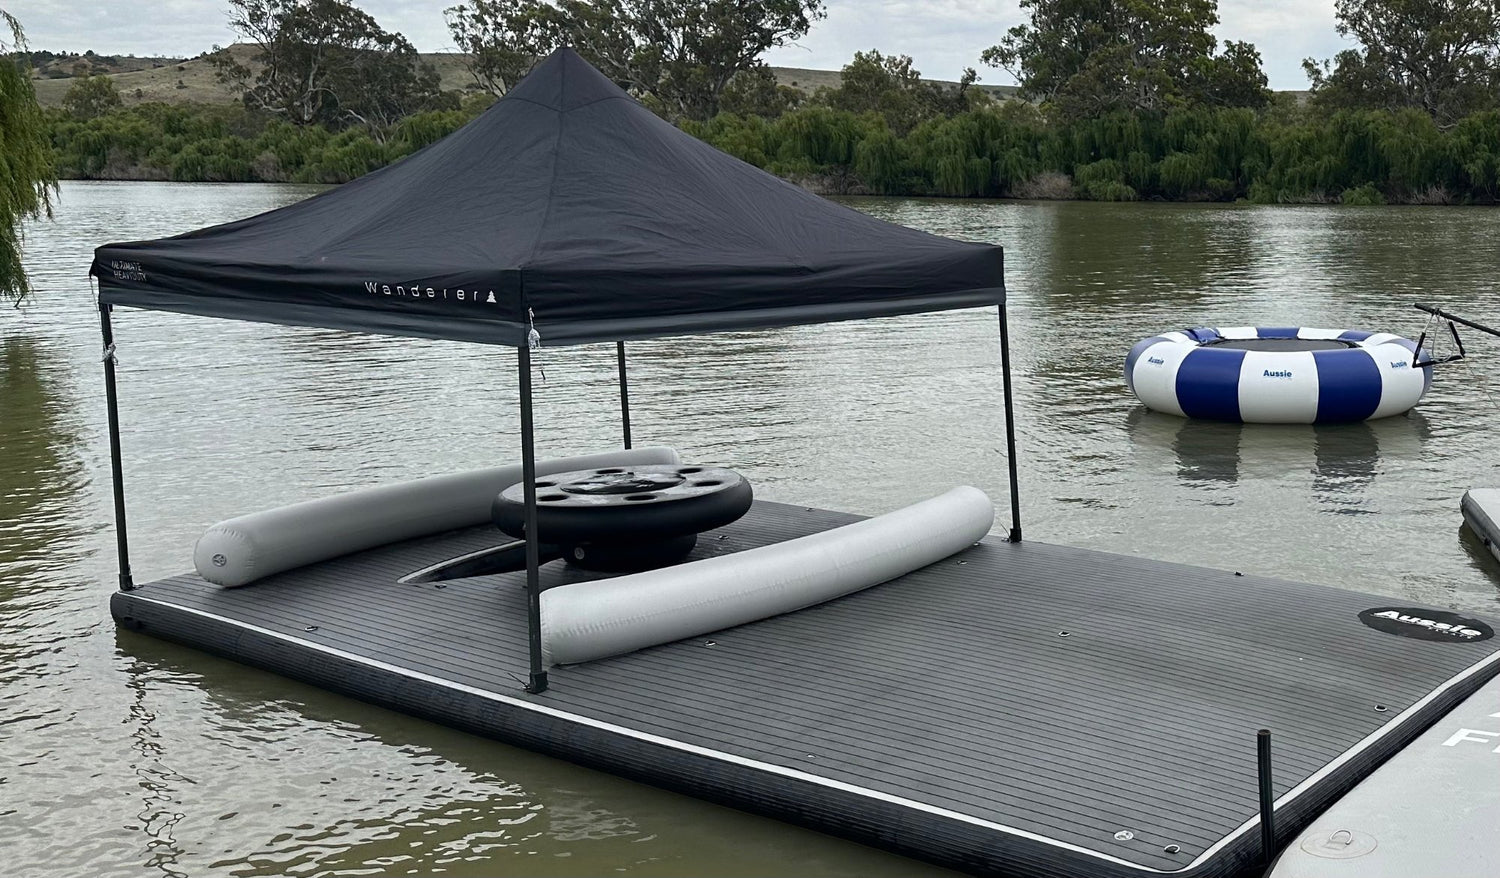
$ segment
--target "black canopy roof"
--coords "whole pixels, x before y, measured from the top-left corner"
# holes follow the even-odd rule
[[[404,160],[313,198],[247,219],[158,240],[98,247],[93,267],[104,303],[259,321],[515,345],[525,343],[528,308],[545,343],[573,343],[819,322],[995,304],[1004,300],[1001,247],[955,241],[880,221],[811,194],[715,149],[656,117],[569,49],[561,49],[474,122]]]

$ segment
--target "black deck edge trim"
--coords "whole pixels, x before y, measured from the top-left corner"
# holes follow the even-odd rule
[[[1252,817],[1179,870],[1161,870],[1030,832],[800,771],[653,735],[555,708],[517,688],[514,694],[492,692],[353,654],[284,633],[151,598],[136,592],[114,592],[109,603],[112,615],[122,626],[372,704],[609,773],[978,875],[1026,875],[1041,878],[1071,878],[1078,875],[1129,878],[1155,874],[1200,878],[1241,875],[1262,864],[1257,817]],[[1278,845],[1287,843],[1330,804],[1500,671],[1499,651],[1455,675],[1276,801]],[[1246,729],[1246,758],[1253,758],[1254,729]]]

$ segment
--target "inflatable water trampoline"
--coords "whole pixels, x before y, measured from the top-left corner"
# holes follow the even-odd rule
[[[1246,327],[1240,328],[1198,328],[1171,332],[1145,339],[1132,347],[1125,364],[1126,383],[1141,402],[1153,410],[1186,417],[1249,423],[1339,423],[1381,418],[1405,413],[1418,403],[1431,385],[1430,357],[1413,341],[1393,334],[1339,329]]]

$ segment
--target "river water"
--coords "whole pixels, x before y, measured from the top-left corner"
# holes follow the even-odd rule
[[[0,311],[0,849],[16,875],[697,875],[919,875],[938,871],[899,857],[539,757],[114,628],[106,605],[116,575],[97,319],[86,271],[98,243],[169,235],[289,203],[316,190],[292,186],[65,183],[55,221],[31,226],[26,254],[38,296],[30,307]],[[1469,486],[1500,484],[1500,340],[1469,334],[1470,361],[1441,368],[1433,392],[1412,416],[1331,428],[1202,424],[1142,411],[1124,387],[1120,366],[1133,341],[1167,329],[1198,325],[1300,325],[1378,329],[1417,335],[1425,319],[1408,304],[1424,300],[1484,322],[1500,323],[1500,212],[1482,209],[1043,204],[871,199],[849,203],[887,220],[1006,246],[1015,357],[1024,528],[1027,538],[1344,586],[1468,611],[1500,613],[1500,568],[1461,524],[1457,501]],[[189,569],[196,534],[224,517],[348,488],[511,461],[519,456],[514,356],[505,350],[121,310],[115,317],[134,571],[141,582]],[[965,312],[631,344],[632,412],[637,443],[672,443],[695,461],[727,463],[747,474],[760,496],[871,514],[969,482],[1005,504],[1006,476],[995,312]],[[619,440],[612,347],[543,350],[537,414],[542,454],[609,448]]]

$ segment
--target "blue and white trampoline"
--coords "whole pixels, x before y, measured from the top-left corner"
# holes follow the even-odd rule
[[[1125,363],[1127,385],[1142,403],[1153,410],[1187,417],[1236,422],[1283,423],[1325,423],[1363,421],[1405,413],[1419,402],[1431,384],[1430,356],[1412,341],[1394,334],[1332,329],[1243,327],[1239,328],[1201,328],[1170,332],[1141,341],[1132,348]]]

